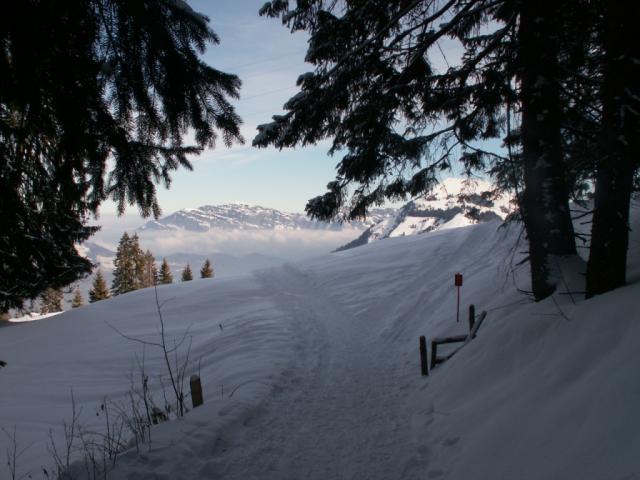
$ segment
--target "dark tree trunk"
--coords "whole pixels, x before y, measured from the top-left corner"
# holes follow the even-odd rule
[[[570,215],[561,140],[561,108],[558,82],[558,52],[556,3],[550,2],[537,2],[526,0],[521,2],[520,24],[518,34],[518,57],[522,112],[522,153],[524,172],[524,192],[519,200],[529,244],[529,258],[531,267],[532,289],[535,300],[541,300],[554,292],[555,286],[550,278],[548,261],[550,255],[571,255],[576,253],[574,233]]]
[[[633,176],[640,163],[640,44],[636,37],[634,24],[640,17],[640,7],[637,2],[602,2],[605,18],[602,38],[604,52],[602,102],[603,108],[601,143],[602,149],[596,179],[591,244],[587,270],[586,296],[589,297],[609,291],[625,284],[629,229],[629,211],[633,182]]]

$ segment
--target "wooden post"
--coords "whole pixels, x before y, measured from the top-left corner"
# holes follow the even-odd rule
[[[428,376],[427,352],[426,341],[425,336],[420,336],[419,340],[420,348],[420,352],[421,372],[422,376]]]
[[[431,343],[431,360],[430,367],[432,370],[435,366],[437,362],[437,343],[433,341]]]
[[[458,324],[459,320],[459,316],[460,292],[460,288],[463,284],[463,275],[458,272],[454,276],[454,284],[457,288],[457,298],[456,317],[456,321]]]
[[[198,375],[192,375],[190,378],[190,387],[192,400],[192,404],[193,408],[195,408],[203,404],[203,396],[201,383],[200,379]]]
[[[472,331],[475,323],[475,307],[472,303],[469,307],[469,331]]]

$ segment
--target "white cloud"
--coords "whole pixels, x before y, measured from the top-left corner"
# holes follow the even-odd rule
[[[347,243],[357,237],[362,231],[349,227],[341,231],[309,230],[211,230],[207,232],[188,232],[184,231],[160,232],[140,232],[140,240],[143,248],[150,248],[156,257],[176,253],[192,253],[197,254],[222,253],[238,256],[243,256],[255,253],[283,258],[289,260],[297,260],[307,257],[327,253]]]

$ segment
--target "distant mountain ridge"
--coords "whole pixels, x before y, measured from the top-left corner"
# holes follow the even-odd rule
[[[154,230],[204,232],[217,229],[224,230],[341,230],[344,226],[338,222],[322,222],[309,219],[305,214],[284,212],[275,209],[243,204],[225,204],[223,205],[210,205],[180,210],[158,220],[151,220],[144,225],[138,230],[145,231]],[[350,222],[351,226],[364,229],[379,221],[392,215],[394,211],[390,209],[380,209],[374,211],[366,222]]]
[[[395,215],[380,219],[371,226],[356,239],[335,251],[341,251],[370,243],[382,239],[401,236],[420,234],[436,230],[460,227],[491,220],[503,220],[512,210],[511,198],[504,194],[493,200],[488,193],[495,189],[492,184],[482,180],[469,180],[458,178],[449,178],[444,180],[429,193],[414,199],[410,201],[397,211]]]

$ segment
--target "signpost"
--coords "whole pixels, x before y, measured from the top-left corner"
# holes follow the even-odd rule
[[[459,322],[459,316],[460,294],[460,288],[463,284],[463,278],[462,274],[458,272],[454,276],[454,284],[457,288],[457,320],[455,321]]]

